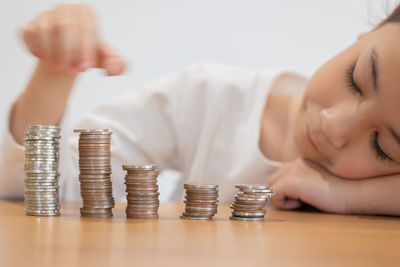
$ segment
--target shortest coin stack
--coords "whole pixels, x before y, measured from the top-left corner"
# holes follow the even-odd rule
[[[125,180],[127,196],[127,204],[126,213],[128,218],[141,219],[156,219],[160,216],[158,215],[159,201],[159,194],[158,190],[157,179],[159,172],[156,165],[122,165],[123,170],[127,170],[127,175],[125,176]]]
[[[56,216],[60,215],[58,183],[59,174],[58,170],[59,160],[59,150],[60,128],[56,126],[35,125],[27,127],[25,134],[25,166],[24,164],[25,176],[24,185],[25,187],[24,192],[26,207],[26,215],[43,216]]]
[[[185,184],[184,187],[186,189],[185,204],[185,210],[181,216],[179,216],[183,219],[202,220],[211,220],[213,216],[217,213],[218,199],[218,185],[210,184],[200,184],[195,183],[191,184]]]
[[[265,216],[266,210],[266,205],[269,199],[274,193],[272,189],[268,185],[248,184],[239,184],[235,186],[240,190],[236,195],[234,203],[231,205],[231,209],[233,209],[230,219],[234,220],[249,221],[263,221]]]

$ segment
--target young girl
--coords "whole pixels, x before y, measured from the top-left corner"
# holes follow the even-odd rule
[[[214,64],[198,64],[167,76],[117,97],[86,116],[76,128],[107,128],[113,131],[113,173],[114,197],[124,199],[122,163],[155,163],[162,169],[170,168],[180,171],[182,175],[171,200],[180,201],[183,195],[182,184],[191,181],[202,181],[220,184],[222,202],[231,201],[235,193],[234,185],[238,183],[268,183],[277,191],[272,201],[278,208],[295,209],[306,203],[326,212],[400,215],[400,105],[400,75],[400,33],[400,10],[398,6],[389,17],[374,29],[360,36],[355,43],[334,57],[319,69],[309,81],[295,74],[279,71],[260,72],[237,67]],[[42,15],[27,25],[24,31],[24,40],[31,53],[38,58],[38,64],[26,89],[18,98],[10,111],[8,130],[4,135],[1,155],[0,192],[1,197],[23,197],[23,137],[26,126],[34,124],[60,124],[71,89],[78,74],[92,67],[104,68],[109,75],[119,75],[124,69],[124,60],[96,34],[96,25],[93,13],[89,7],[83,4],[72,5],[62,4]],[[73,131],[62,122],[64,146],[61,151],[61,167],[60,191],[63,199],[79,199],[79,190],[76,139],[67,140]],[[304,89],[304,95],[292,93]]]

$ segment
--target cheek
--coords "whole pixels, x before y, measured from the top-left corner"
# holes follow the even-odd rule
[[[334,162],[327,169],[336,175],[346,178],[355,179],[360,179],[386,175],[398,172],[391,167],[387,166],[377,161],[373,154],[367,151],[354,151],[343,151],[338,154]]]
[[[307,138],[306,134],[306,130],[307,126],[313,129],[317,129],[319,126],[320,114],[320,108],[313,103],[309,102],[307,103],[304,98],[297,115],[293,135],[294,141],[298,152],[300,156],[309,160],[316,162],[320,161],[321,157],[311,146]]]
[[[297,114],[293,134],[294,141],[297,148],[298,152],[302,157],[306,157],[307,155],[307,147],[304,141],[304,133],[305,123],[306,113],[304,109],[303,102]]]
[[[338,91],[339,88],[334,89],[331,84],[326,84],[317,82],[319,81],[315,81],[310,83],[305,92],[303,97],[304,101],[304,104],[307,109],[309,105],[315,106],[320,108],[318,109],[323,109],[328,107],[332,105],[339,100],[337,95],[339,90]]]
[[[310,80],[304,93],[304,97],[305,103],[313,103],[323,108],[328,107],[340,101],[349,96],[347,89],[345,71],[348,65],[344,61],[340,60],[334,58],[325,64],[314,74]]]

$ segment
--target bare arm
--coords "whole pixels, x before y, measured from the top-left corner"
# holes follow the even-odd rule
[[[25,44],[31,53],[38,58],[38,63],[27,86],[14,104],[10,116],[10,131],[17,143],[22,144],[26,126],[34,124],[42,124],[55,125],[59,123],[63,115],[70,93],[78,74],[85,71],[92,66],[106,69],[108,75],[118,75],[124,70],[125,66],[124,60],[109,46],[98,39],[94,15],[91,9],[85,4],[60,4],[55,8],[43,13],[36,19],[32,21],[25,27],[23,35]]]
[[[374,214],[393,215],[400,216],[400,175],[390,175],[392,176],[387,176],[358,180],[347,180],[344,187],[346,198],[348,203],[347,212],[349,213],[364,214]]]
[[[385,176],[359,180],[345,179],[337,176],[329,172],[317,165],[306,160],[298,159],[294,161],[286,163],[280,167],[280,169],[269,178],[268,183],[275,189],[276,194],[272,199],[273,204],[282,209],[292,209],[300,207],[302,203],[307,203],[323,211],[337,213],[368,214],[380,214],[400,216],[400,175]]]
[[[19,144],[23,143],[24,132],[27,126],[34,124],[57,125],[59,122],[64,112],[67,103],[68,97],[76,79],[76,75],[67,75],[60,73],[55,73],[50,71],[47,62],[39,61],[35,70],[26,88],[18,98],[11,110],[9,127],[12,135]]]

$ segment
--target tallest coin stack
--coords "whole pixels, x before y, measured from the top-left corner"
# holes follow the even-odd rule
[[[112,210],[115,204],[112,194],[111,169],[111,152],[110,145],[112,132],[111,132],[106,129],[84,129],[73,131],[80,133],[79,140],[79,166],[80,172],[79,176],[81,193],[83,204],[81,211],[81,217],[98,217],[96,218],[113,217]]]
[[[59,173],[58,169],[59,163],[59,150],[60,128],[56,126],[35,125],[28,126],[25,132],[24,142],[25,148],[25,161],[24,168],[25,172],[24,189],[24,194],[26,206],[26,214],[35,216],[56,216],[60,215],[58,184]]]

